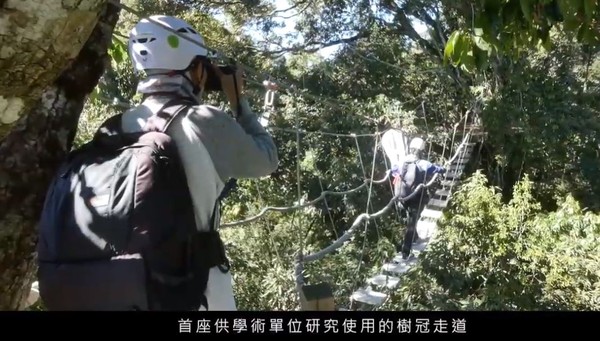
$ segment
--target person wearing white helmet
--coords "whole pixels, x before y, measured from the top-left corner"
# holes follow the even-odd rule
[[[437,173],[443,174],[447,170],[443,167],[422,158],[425,147],[425,142],[421,137],[416,137],[411,140],[408,149],[408,155],[403,159],[401,164],[393,165],[391,171],[394,187],[394,195],[400,195],[400,198],[404,198],[412,194],[419,184],[426,183],[427,179]],[[413,242],[418,238],[416,231],[416,225],[421,212],[428,198],[426,190],[421,189],[417,194],[398,206],[407,214],[407,226],[401,249],[402,257],[407,260],[410,256]]]
[[[422,138],[418,137],[414,137],[411,141],[409,145],[409,154],[412,154],[420,156],[420,154],[424,151],[425,147],[425,142]]]
[[[196,103],[186,111],[176,117],[169,126],[167,133],[174,139],[181,157],[194,207],[197,228],[203,232],[219,227],[219,197],[229,179],[236,178],[255,178],[269,175],[278,168],[278,155],[276,146],[272,138],[260,124],[243,94],[244,89],[241,68],[231,74],[225,74],[211,62],[210,53],[204,45],[204,39],[193,26],[182,20],[171,16],[157,15],[140,21],[130,32],[128,49],[134,68],[146,76],[139,81],[137,90],[144,95],[143,103],[125,113],[122,118],[122,127],[124,131],[134,132],[142,129],[150,117],[155,114],[168,102],[174,99],[187,99]],[[219,237],[210,249],[217,252],[218,261],[211,267],[205,294],[209,305],[198,309],[219,310],[236,310],[228,261],[224,255],[223,244]],[[220,89],[228,99],[233,116],[216,107],[202,103],[202,96],[208,86]]]

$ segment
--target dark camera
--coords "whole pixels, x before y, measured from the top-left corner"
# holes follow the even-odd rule
[[[205,86],[205,91],[210,92],[218,91],[222,91],[222,88],[219,76],[215,73],[212,67],[207,67],[208,74]],[[223,74],[229,75],[236,73],[236,67],[232,65],[217,65],[217,66]]]

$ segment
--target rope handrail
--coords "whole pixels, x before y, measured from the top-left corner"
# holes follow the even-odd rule
[[[359,215],[348,230],[339,238],[331,244],[320,251],[304,256],[301,248],[297,256],[295,270],[297,286],[302,285],[304,281],[302,274],[304,263],[317,260],[338,249],[351,237],[359,224],[366,220],[367,222],[388,212],[395,202],[404,202],[415,196],[424,188],[430,187],[437,179],[440,174],[435,174],[427,184],[419,184],[413,193],[402,199],[399,194],[394,196],[382,209],[372,214],[366,212]],[[269,211],[288,212],[307,207],[325,199],[327,195],[336,195],[341,196],[353,193],[374,183],[382,183],[390,178],[391,171],[387,170],[383,180],[374,180],[372,174],[370,179],[364,179],[363,183],[357,187],[346,191],[337,192],[333,191],[322,191],[318,197],[308,202],[302,202],[300,187],[300,168],[299,164],[300,136],[299,115],[296,115],[296,124],[295,128],[296,138],[297,173],[298,183],[298,204],[286,207],[276,207],[272,206],[264,207],[257,215],[238,221],[220,224],[221,228],[246,224],[258,220]],[[347,102],[341,101],[326,100],[324,96],[316,96],[309,93],[305,93],[294,84],[285,80],[279,80],[275,82],[280,84],[279,89],[283,90],[289,94],[315,98],[321,101],[338,106],[350,107]],[[232,60],[219,51],[196,41],[185,35],[151,18],[144,18],[154,24],[159,26],[177,36],[194,44],[212,52],[213,56],[232,62]],[[452,163],[465,148],[465,146],[471,135],[472,127],[466,131],[468,113],[455,124],[450,149],[452,149],[457,129],[463,119],[465,120],[463,131],[466,135],[461,143],[456,149],[456,153],[447,163]],[[109,0],[109,3],[135,15],[140,18],[145,17],[139,12],[114,0]],[[272,77],[266,73],[261,72],[241,63],[236,64],[246,71],[260,77],[271,79]],[[326,133],[322,135],[345,136],[355,137],[360,136],[376,136],[382,132],[375,134],[350,134]],[[282,131],[288,131],[285,127]]]
[[[376,218],[384,214],[390,210],[395,201],[399,201],[403,202],[412,198],[423,188],[427,188],[431,186],[440,174],[437,172],[427,184],[419,184],[413,193],[404,198],[399,198],[400,194],[395,195],[382,209],[377,212],[372,214],[364,213],[360,214],[354,221],[350,228],[340,237],[329,245],[321,250],[305,256],[300,253],[296,256],[295,263],[296,263],[295,268],[296,286],[298,290],[305,283],[302,275],[304,263],[319,260],[323,258],[327,255],[343,246],[344,243],[350,238],[357,228],[366,218],[367,222],[371,219]],[[465,148],[466,144],[470,137],[470,133],[467,134],[457,149],[455,155],[445,164],[449,164],[457,158],[461,151]]]
[[[282,212],[286,213],[313,205],[322,200],[324,200],[327,195],[341,196],[351,194],[365,187],[370,183],[379,184],[384,182],[389,179],[390,171],[388,170],[382,179],[378,180],[365,179],[362,184],[352,189],[344,191],[329,191],[331,190],[322,191],[320,195],[313,200],[300,204],[289,206],[280,207],[270,206],[265,207],[256,215],[242,220],[221,224],[220,227],[223,228],[246,224],[258,220],[268,212],[271,211]]]
[[[380,131],[373,133],[337,133],[325,131],[311,131],[303,129],[296,129],[276,127],[274,126],[267,128],[277,131],[281,131],[293,133],[299,132],[303,134],[313,134],[326,135],[340,137],[375,137],[384,134],[388,130],[392,129],[392,128]]]
[[[305,203],[297,205],[280,207],[272,206],[265,207],[256,215],[242,220],[224,223],[219,225],[222,228],[237,226],[253,222],[259,219],[270,211],[283,212],[289,212],[313,205],[322,200],[328,195],[335,195],[339,196],[351,194],[365,187],[371,183],[371,179],[365,179],[365,181],[360,185],[350,190],[337,192],[333,191],[323,191],[317,198]],[[269,127],[269,129],[290,132],[312,133],[313,134],[328,135],[340,137],[349,137],[353,138],[360,137],[375,137],[383,134],[392,128],[373,133],[364,133],[360,134],[350,133],[346,134],[340,133],[334,133],[322,131],[309,131],[301,129],[297,130],[293,129],[274,127]],[[101,101],[126,108],[131,108],[132,104],[100,96],[95,97]],[[384,182],[389,179],[389,169],[381,180],[373,180],[372,183],[379,184]],[[455,125],[455,129],[459,124],[462,119]]]
[[[405,201],[415,196],[421,189],[430,187],[438,178],[439,174],[435,174],[429,183],[425,184],[419,184],[412,194],[404,198],[400,198],[400,194],[395,195],[382,209],[373,214],[363,213],[359,215],[351,226],[344,235],[343,235],[331,244],[320,251],[302,257],[302,262],[310,262],[321,259],[329,253],[334,251],[350,238],[355,228],[359,226],[365,218],[368,222],[369,221],[382,215],[387,212],[396,201]]]
[[[220,228],[224,228],[242,225],[256,221],[270,211],[282,212],[285,213],[310,206],[311,206],[324,199],[328,195],[341,196],[351,194],[367,186],[369,183],[380,184],[389,179],[390,174],[390,170],[388,170],[382,179],[378,180],[365,179],[362,184],[352,189],[345,191],[323,191],[319,196],[312,200],[304,203],[290,206],[285,206],[281,207],[271,206],[264,207],[259,213],[251,217],[244,219],[220,224]],[[459,145],[455,154],[451,159],[446,162],[446,164],[450,164],[459,156],[459,152],[470,136],[470,133],[467,133],[460,145]],[[417,191],[416,191],[402,200],[403,201],[410,199]],[[424,184],[420,184],[417,188],[420,189]],[[428,188],[430,184],[425,187]]]

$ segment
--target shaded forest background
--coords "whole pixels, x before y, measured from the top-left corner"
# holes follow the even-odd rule
[[[600,306],[600,135],[600,13],[594,1],[434,1],[290,0],[290,11],[277,10],[268,1],[153,1],[131,0],[122,2],[144,14],[174,14],[192,22],[212,47],[268,76],[296,85],[299,91],[278,93],[270,121],[281,159],[279,170],[267,178],[241,181],[225,203],[224,222],[236,221],[255,214],[264,206],[288,206],[298,201],[298,179],[304,201],[317,197],[324,190],[343,191],[357,186],[366,178],[380,179],[389,166],[375,136],[330,136],[317,132],[374,133],[393,127],[428,140],[431,161],[444,162],[448,157],[454,125],[469,112],[477,114],[486,133],[469,168],[469,178],[458,191],[440,225],[440,231],[430,249],[421,255],[422,264],[411,270],[381,309],[476,310],[530,310],[545,309],[598,310]],[[359,213],[379,211],[391,198],[391,188],[386,182],[344,197],[330,197],[311,208],[290,213],[270,213],[254,223],[222,230],[231,262],[239,310],[287,310],[299,308],[293,278],[293,256],[301,248],[307,253],[319,250],[344,233]],[[334,285],[336,304],[347,307],[349,295],[392,258],[404,228],[394,212],[365,225],[340,251],[306,267],[307,284],[325,281]],[[137,16],[121,11],[113,33],[109,64],[82,110],[73,144],[85,143],[104,119],[123,110],[122,103],[139,103],[135,77],[123,43]],[[275,31],[278,19],[292,15],[296,19],[296,33],[303,38],[293,43]],[[248,88],[254,110],[262,114],[264,88],[256,84],[268,78],[252,76]],[[315,53],[322,46],[340,46],[335,54],[326,59]],[[261,31],[267,39],[258,43],[242,32],[250,28]],[[418,34],[413,19],[418,18],[427,28],[426,34]],[[302,130],[299,156],[296,149],[296,122]],[[224,97],[211,96],[205,101],[225,106]],[[213,18],[217,13],[226,19],[227,25]]]

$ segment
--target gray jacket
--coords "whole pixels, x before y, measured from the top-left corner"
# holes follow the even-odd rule
[[[170,125],[167,132],[174,140],[178,148],[185,171],[195,210],[196,222],[200,231],[208,230],[215,203],[228,178],[255,178],[269,175],[278,168],[278,153],[273,139],[258,122],[257,117],[251,110],[246,100],[241,99],[241,113],[237,120],[225,112],[213,106],[199,104],[180,114]],[[160,91],[160,96],[150,95],[141,105],[129,110],[123,115],[122,126],[124,131],[132,132],[141,130],[150,116],[154,114],[169,100],[177,96],[189,96],[191,86],[180,76],[171,77],[161,76],[153,76],[141,82],[138,91],[148,94]],[[164,91],[174,93],[165,96]]]

